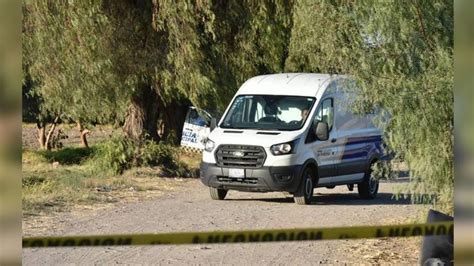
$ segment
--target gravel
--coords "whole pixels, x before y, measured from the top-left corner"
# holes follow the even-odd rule
[[[225,201],[211,201],[207,188],[198,179],[182,183],[182,188],[155,199],[136,203],[119,203],[112,208],[73,216],[64,214],[63,221],[60,226],[51,226],[52,230],[48,231],[48,235],[114,234],[123,233],[154,233],[181,231],[236,230],[274,228],[319,227],[369,225],[406,222],[418,218],[425,208],[420,205],[414,205],[405,200],[396,201],[392,197],[393,190],[400,182],[384,182],[380,184],[379,197],[374,200],[365,200],[359,199],[356,188],[352,193],[343,185],[334,189],[316,189],[313,205],[297,205],[282,193],[249,193],[230,191]],[[130,247],[116,247],[23,249],[23,261],[24,265],[79,264],[171,264],[175,265],[190,264],[242,264],[246,265],[295,264],[352,264],[393,263],[416,264],[418,259],[418,239],[385,239],[316,241],[269,243],[198,245],[181,245]],[[35,235],[35,228],[29,228],[24,234]]]

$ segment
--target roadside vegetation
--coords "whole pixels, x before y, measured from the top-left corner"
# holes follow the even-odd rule
[[[195,161],[199,161],[199,155],[181,152],[178,147],[163,143],[158,144],[149,142],[138,148],[120,137],[114,137],[100,141],[86,148],[78,145],[69,143],[66,148],[46,150],[24,149],[22,155],[23,176],[22,180],[23,194],[23,212],[26,216],[52,212],[68,210],[75,205],[89,205],[97,203],[107,203],[139,197],[137,193],[146,194],[151,191],[166,190],[169,184],[160,180],[164,178],[185,177],[196,177],[198,170]]]
[[[77,171],[95,171],[118,177],[130,168],[158,166],[168,170],[170,175],[186,175],[187,171],[174,152],[180,140],[187,109],[191,104],[200,108],[222,111],[240,85],[250,77],[262,74],[289,72],[311,72],[353,75],[358,85],[347,87],[359,92],[353,109],[360,114],[382,109],[381,116],[391,118],[379,124],[385,129],[384,140],[393,157],[408,164],[411,183],[407,188],[413,201],[427,203],[452,215],[454,178],[453,169],[453,90],[454,82],[453,59],[453,1],[309,1],[154,1],[148,0],[126,1],[23,1],[23,122],[36,124],[36,139],[42,152],[32,151],[28,154],[41,164],[51,163],[52,157],[65,162],[57,172],[74,176]],[[96,125],[109,125],[119,132],[101,143],[89,143]],[[56,184],[46,166],[42,170],[44,179],[26,171],[26,181],[46,188]],[[72,133],[60,134],[59,127],[68,123],[78,137],[78,147],[60,146],[61,141]],[[24,198],[35,190],[25,186]],[[71,185],[84,183],[72,177]],[[388,167],[385,175],[394,175]]]

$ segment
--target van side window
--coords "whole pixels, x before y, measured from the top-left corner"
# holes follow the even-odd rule
[[[334,114],[333,99],[329,98],[324,100],[323,101],[316,112],[316,115],[313,123],[315,124],[318,121],[320,121],[328,123],[328,126],[330,130],[332,129],[334,120]]]
[[[205,126],[209,126],[210,122],[206,120],[206,117],[204,117],[195,109],[190,109],[187,114],[186,120],[185,121],[186,123],[194,125],[203,127]]]
[[[376,109],[372,113],[360,114],[355,114],[352,110],[353,100],[356,96],[351,94],[336,99],[336,121],[335,126],[338,131],[345,131],[357,129],[374,128],[375,126],[373,122],[375,115]]]

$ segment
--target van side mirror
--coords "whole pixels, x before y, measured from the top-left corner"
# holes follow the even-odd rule
[[[210,131],[212,131],[217,127],[217,123],[216,118],[212,117],[214,118],[211,118],[210,127]]]
[[[324,141],[328,140],[329,136],[329,129],[328,124],[327,122],[319,121],[318,121],[314,127],[314,133],[316,136],[318,140]]]

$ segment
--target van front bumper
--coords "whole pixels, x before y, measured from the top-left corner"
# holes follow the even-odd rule
[[[300,184],[302,165],[283,166],[273,167],[247,168],[245,168],[245,178],[229,178],[229,168],[220,167],[215,164],[211,164],[202,162],[200,166],[200,178],[203,184],[207,186],[223,189],[227,189],[245,191],[260,191],[264,192],[273,191],[278,191],[295,192]]]

